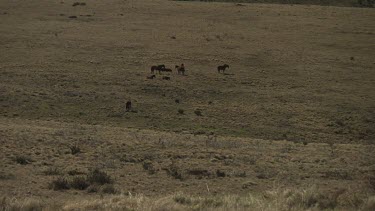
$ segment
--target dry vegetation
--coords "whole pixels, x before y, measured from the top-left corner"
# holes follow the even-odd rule
[[[350,198],[339,199],[341,194],[322,195],[315,187],[305,190],[287,189],[281,190],[277,189],[256,195],[250,194],[241,196],[235,195],[207,196],[199,197],[181,193],[160,197],[149,197],[141,195],[125,195],[123,194],[114,196],[94,197],[89,200],[75,200],[58,203],[49,204],[35,199],[19,200],[15,200],[4,198],[0,201],[0,207],[3,210],[93,210],[138,210],[142,211],[161,210],[216,210],[220,211],[229,210],[257,210],[272,211],[277,210],[281,211],[286,210],[290,211],[293,210],[328,210],[337,209],[337,206],[344,203],[346,207],[340,209],[353,209],[367,211],[372,211],[375,207],[375,196],[366,199]],[[356,201],[345,201],[343,200],[358,200]]]
[[[108,206],[114,209],[118,206],[133,207],[142,210],[146,206],[157,207],[170,206],[180,209],[212,208],[212,206],[224,209],[236,206],[241,210],[248,206],[257,206],[272,210],[278,206],[283,209],[335,208],[357,209],[365,207],[372,200],[371,196],[375,193],[374,145],[348,144],[303,143],[284,141],[272,141],[243,138],[217,137],[204,135],[182,134],[112,127],[72,124],[68,123],[2,119],[0,127],[2,132],[2,153],[0,157],[3,166],[0,179],[1,189],[0,194],[5,196],[6,206],[23,206],[24,200],[12,202],[13,198],[32,197],[25,201],[34,205],[67,207],[74,206]],[[174,201],[170,194],[181,192],[179,196],[188,198],[188,202]],[[15,158],[22,155],[33,161],[21,165]],[[80,149],[80,153],[73,154],[70,147],[73,142]],[[103,200],[95,199],[98,195],[118,194],[122,196],[109,196]],[[315,194],[309,203],[304,197],[297,194]],[[206,204],[205,200],[219,201],[219,205]],[[292,200],[291,204],[280,203],[284,197]],[[81,199],[79,204],[73,202],[77,197]],[[269,192],[275,193],[269,198]],[[114,204],[106,205],[114,200]],[[304,200],[298,202],[298,197]],[[88,201],[82,204],[81,200]]]
[[[189,2],[157,0],[63,1],[17,1],[0,2],[0,210],[79,210],[312,210],[374,210],[375,202],[375,81],[373,56],[375,47],[375,12],[369,8],[330,7],[295,5],[248,4]],[[164,64],[170,68],[183,63],[187,68],[186,76],[165,72],[149,80],[151,65]],[[229,63],[231,68],[224,74],[217,73],[216,66]],[[125,104],[131,98],[133,106],[132,112],[125,112]],[[171,80],[163,80],[162,76],[168,76]]]

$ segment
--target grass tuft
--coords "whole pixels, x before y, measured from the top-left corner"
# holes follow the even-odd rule
[[[43,172],[44,175],[60,175],[63,173],[56,167],[50,167],[45,170]]]
[[[71,154],[74,155],[80,153],[81,151],[80,147],[76,145],[73,145],[69,147],[71,151]]]
[[[55,179],[50,183],[50,188],[54,190],[68,190],[70,187],[67,179],[63,177],[59,177]]]
[[[91,184],[97,184],[101,185],[114,183],[111,177],[107,173],[102,171],[98,169],[95,169],[88,173],[87,179],[90,183]]]
[[[184,113],[184,110],[182,109],[178,109],[178,113],[181,115],[185,114]]]
[[[75,177],[71,180],[70,185],[71,188],[79,190],[84,190],[89,187],[90,184],[88,183],[87,178],[80,176],[76,176],[78,177]]]
[[[194,113],[198,116],[202,116],[202,114],[201,110],[195,110]]]
[[[22,155],[18,156],[16,156],[15,161],[17,163],[22,165],[26,165],[31,163],[32,161],[29,157]]]

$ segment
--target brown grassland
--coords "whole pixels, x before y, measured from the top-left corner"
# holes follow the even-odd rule
[[[36,1],[6,0],[0,2],[0,210],[268,210],[375,210],[375,35],[375,9],[369,8],[275,4],[262,4],[153,0],[93,0],[72,6],[77,1],[65,0],[58,1],[40,0]],[[163,64],[172,69],[172,73],[156,73],[156,79],[148,79],[151,65]],[[174,65],[186,64],[186,76],[175,74]],[[229,63],[230,68],[224,73],[218,73],[216,66]],[[125,113],[125,102],[132,100],[133,109]],[[162,76],[169,76],[172,80],[163,80]]]

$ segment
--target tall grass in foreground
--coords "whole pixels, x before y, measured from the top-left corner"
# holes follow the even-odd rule
[[[159,210],[248,210],[262,210],[266,211],[277,210],[361,210],[366,211],[375,210],[375,196],[359,199],[352,201],[345,199],[346,202],[350,202],[344,205],[337,201],[340,194],[326,195],[320,194],[315,187],[307,190],[278,189],[257,195],[250,194],[243,196],[234,195],[212,196],[201,197],[178,193],[168,196],[152,198],[141,195],[131,196],[133,195],[114,195],[88,200],[67,201],[57,205],[52,202],[29,199],[21,200],[4,198],[0,199],[0,211],[13,210],[140,210],[144,211]]]

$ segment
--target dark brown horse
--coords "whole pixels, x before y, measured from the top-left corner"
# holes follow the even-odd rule
[[[221,72],[222,70],[224,74],[226,68],[229,68],[229,65],[225,64],[221,66],[218,66],[217,69],[219,73]]]
[[[159,75],[161,70],[162,72],[162,69],[165,69],[165,65],[161,64],[163,65],[152,66],[151,69],[151,73],[153,74],[155,70],[160,72],[159,73]]]
[[[180,66],[176,65],[175,68],[176,69],[178,74],[182,73],[180,74],[185,75],[185,69],[182,65]]]
[[[130,100],[128,102],[127,100],[126,106],[126,110],[127,112],[131,110],[131,108],[132,104]]]
[[[165,80],[169,80],[172,79],[168,76],[163,76],[162,79]]]
[[[150,76],[147,76],[147,79],[154,79],[156,76],[154,74]]]

